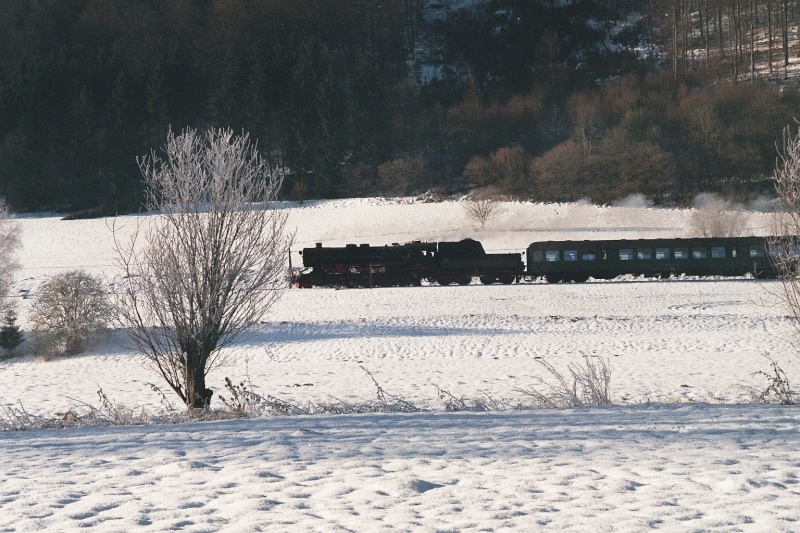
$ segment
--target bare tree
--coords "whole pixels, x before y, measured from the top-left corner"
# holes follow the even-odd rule
[[[14,308],[9,299],[9,295],[14,274],[18,267],[16,257],[16,253],[21,246],[19,226],[13,222],[6,202],[0,197],[0,315],[4,316],[9,311]]]
[[[780,154],[774,176],[777,193],[784,206],[776,212],[773,227],[773,235],[770,239],[770,257],[777,272],[783,282],[780,289],[777,293],[795,319],[793,323],[800,333],[800,178],[800,130],[794,135],[788,126],[784,129],[782,150]]]
[[[287,213],[277,208],[275,201],[284,176],[261,157],[248,135],[234,136],[231,130],[211,129],[204,136],[189,128],[179,136],[168,133],[165,160],[153,153],[138,162],[147,188],[146,208],[159,211],[147,227],[139,226],[127,246],[117,242],[118,257],[124,273],[124,286],[118,301],[120,321],[135,345],[189,408],[208,406],[212,394],[205,382],[207,372],[224,362],[223,349],[259,320],[281,295],[286,285],[286,259],[291,240],[285,231]],[[142,231],[145,242],[137,246]]]
[[[35,298],[31,314],[31,322],[33,326],[34,342],[37,352],[44,355],[64,354],[71,355],[81,353],[88,342],[94,338],[104,329],[111,310],[108,299],[107,292],[100,279],[80,270],[74,270],[55,275],[42,285]]]
[[[490,198],[473,198],[466,201],[464,205],[465,212],[468,217],[480,223],[483,230],[485,227],[485,223],[491,218],[497,215],[501,212],[501,204],[495,200]]]

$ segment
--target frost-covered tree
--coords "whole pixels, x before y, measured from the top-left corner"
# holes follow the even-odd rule
[[[30,318],[36,351],[44,355],[55,355],[59,354],[72,355],[80,353],[84,350],[88,342],[92,341],[105,327],[111,313],[107,292],[100,279],[82,270],[74,270],[55,275],[41,286],[35,297]]]
[[[169,132],[163,158],[155,153],[138,161],[147,190],[146,207],[158,212],[136,231],[130,244],[116,243],[124,278],[117,309],[121,324],[137,348],[189,408],[206,407],[212,396],[205,382],[208,371],[224,362],[223,350],[248,328],[259,321],[288,285],[286,260],[291,239],[285,232],[286,212],[276,206],[275,201],[284,176],[261,157],[247,134],[236,136],[229,129],[211,129],[204,135],[187,128],[179,137]]]
[[[9,298],[9,294],[13,280],[13,276],[18,267],[16,254],[21,245],[19,227],[12,219],[6,202],[0,198],[0,316],[4,316],[13,307]]]
[[[779,275],[783,281],[779,294],[792,316],[796,319],[793,323],[800,332],[800,271],[800,130],[793,134],[791,127],[785,127],[784,132],[782,149],[774,175],[774,179],[777,193],[783,205],[783,209],[779,209],[774,218],[773,236],[770,240],[770,257]]]

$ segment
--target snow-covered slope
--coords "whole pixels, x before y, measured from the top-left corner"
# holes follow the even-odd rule
[[[748,280],[630,281],[585,284],[394,288],[366,290],[289,290],[260,327],[229,349],[230,364],[209,374],[208,384],[221,393],[224,379],[249,380],[257,390],[302,406],[372,402],[377,391],[367,369],[388,394],[398,395],[431,412],[399,415],[307,416],[178,425],[1,433],[0,531],[97,529],[101,531],[471,531],[640,531],[648,529],[723,531],[798,531],[797,455],[800,450],[800,416],[790,407],[738,405],[767,383],[756,371],[769,370],[768,352],[796,383],[800,378],[791,341],[792,324],[772,293],[777,284]],[[531,241],[552,239],[623,238],[688,235],[689,211],[513,203],[483,229],[467,218],[461,204],[368,199],[286,205],[298,240],[294,252],[317,241],[330,245],[477,238],[491,251],[522,251]],[[43,361],[31,353],[0,362],[3,385],[0,402],[8,408],[20,401],[30,413],[47,416],[96,401],[99,387],[114,402],[157,412],[162,404],[148,384],[161,382],[115,333],[81,356]],[[17,290],[30,295],[52,273],[83,267],[112,281],[116,271],[109,220],[63,221],[54,216],[20,217],[24,244]],[[551,379],[540,360],[563,372],[587,356],[600,356],[611,365],[614,408],[515,411],[533,402],[523,391]],[[462,399],[505,411],[486,413],[447,413],[440,389]],[[753,213],[749,233],[766,233],[770,216]],[[138,222],[135,216],[116,220],[123,233]],[[29,299],[20,299],[23,326]]]

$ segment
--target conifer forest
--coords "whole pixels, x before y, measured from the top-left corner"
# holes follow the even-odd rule
[[[800,117],[800,0],[114,0],[4,0],[0,15],[0,192],[14,210],[129,211],[140,207],[142,179],[136,160],[163,146],[168,132],[189,128],[227,127],[249,133],[263,153],[287,173],[281,196],[294,200],[375,195],[455,194],[480,187],[510,197],[540,201],[568,201],[586,198],[601,204],[632,194],[643,194],[657,204],[682,205],[701,192],[717,192],[743,200],[772,192],[770,181],[783,129]]]

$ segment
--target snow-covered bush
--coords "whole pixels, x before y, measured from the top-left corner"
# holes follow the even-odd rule
[[[82,352],[88,344],[104,329],[111,309],[106,292],[100,280],[84,271],[74,270],[58,274],[43,284],[35,298],[31,314],[32,331],[35,350],[38,354],[46,356],[65,354],[72,355]]]
[[[698,237],[734,237],[742,235],[747,228],[749,221],[748,212],[730,202],[709,194],[698,195],[695,204],[695,208],[691,215],[689,223],[693,234]]]
[[[0,197],[0,314],[3,315],[11,308],[11,304],[8,298],[13,276],[18,266],[16,259],[16,252],[20,246],[20,233],[19,226],[13,222],[6,202]]]

